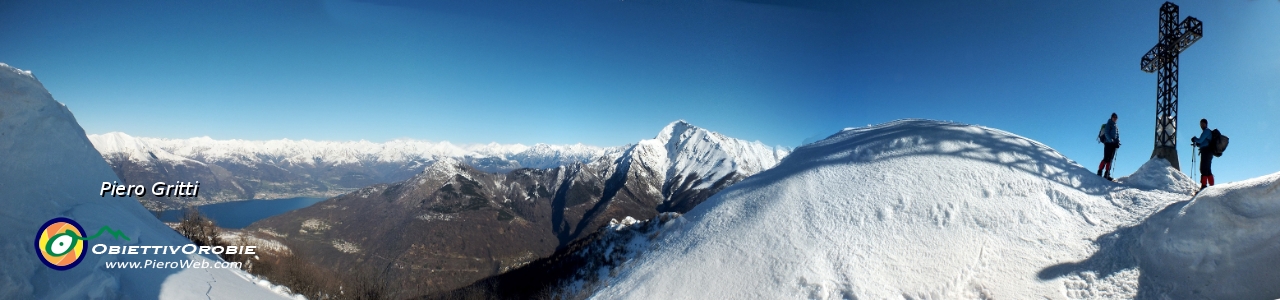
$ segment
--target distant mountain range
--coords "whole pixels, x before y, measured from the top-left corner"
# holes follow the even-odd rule
[[[645,220],[665,211],[685,212],[717,192],[749,176],[773,166],[789,153],[788,149],[734,139],[679,121],[667,125],[656,137],[623,147],[598,149],[598,155],[586,161],[571,161],[553,168],[521,168],[502,173],[487,172],[462,160],[445,157],[432,161],[430,167],[404,181],[369,186],[301,209],[262,220],[246,228],[280,241],[320,265],[332,266],[335,271],[371,268],[397,280],[401,289],[416,289],[420,293],[449,290],[527,264],[596,231],[611,220],[632,217]]]
[[[406,180],[437,161],[444,159],[457,160],[484,172],[504,172],[521,168],[552,168],[569,164],[590,161],[599,157],[624,151],[625,147],[606,148],[582,145],[551,145],[491,144],[459,146],[446,142],[431,142],[411,140],[396,140],[384,143],[360,142],[297,141],[285,139],[264,141],[216,140],[207,137],[184,139],[167,139],[136,137],[118,132],[87,136],[124,183],[149,185],[159,181],[199,181],[201,185],[199,198],[159,198],[149,195],[141,199],[144,205],[153,210],[171,209],[185,206],[248,199],[273,199],[305,196],[316,197],[331,197],[369,185]]]

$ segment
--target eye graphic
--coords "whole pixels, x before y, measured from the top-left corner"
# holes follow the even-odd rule
[[[76,241],[72,234],[67,233],[63,233],[54,236],[50,241],[48,249],[51,256],[61,256],[67,254],[72,248],[75,245]]]

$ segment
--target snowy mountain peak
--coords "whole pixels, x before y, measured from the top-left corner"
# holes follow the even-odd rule
[[[655,139],[659,141],[662,144],[666,144],[674,137],[680,136],[685,132],[691,129],[701,129],[681,119],[672,122],[665,126],[659,133]]]
[[[112,132],[105,134],[97,135],[89,140],[100,153],[110,153],[114,155],[118,155],[139,162],[152,162],[158,160],[168,163],[192,163],[204,165],[203,163],[179,156],[165,150],[153,146],[143,141],[122,132]]]
[[[448,178],[458,174],[465,174],[464,169],[464,163],[452,157],[442,157],[435,161],[421,173],[436,178]]]
[[[786,149],[771,147],[759,142],[750,142],[725,136],[721,134],[695,126],[683,120],[677,120],[664,127],[654,139],[642,140],[631,149],[632,161],[641,165],[640,171],[652,172],[665,179],[664,185],[661,189],[667,203],[661,211],[685,211],[697,203],[683,203],[684,199],[695,198],[694,194],[716,192],[706,189],[724,182],[735,182],[773,166],[789,153]]]

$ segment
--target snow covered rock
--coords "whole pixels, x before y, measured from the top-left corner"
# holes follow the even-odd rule
[[[779,164],[722,191],[684,215],[687,221],[655,238],[652,250],[640,255],[601,286],[596,298],[719,298],[742,299],[813,298],[876,299],[900,298],[929,299],[1133,298],[1137,293],[1139,272],[1132,259],[1090,256],[1108,245],[1119,229],[1135,226],[1154,211],[1188,197],[1184,194],[1138,189],[1104,180],[1043,144],[1009,133],[984,127],[926,120],[903,120],[870,127],[847,129],[826,139],[796,149]],[[1172,176],[1169,184],[1178,185],[1191,181],[1185,176]],[[1147,168],[1144,172],[1162,173],[1161,168]]]
[[[1165,299],[1274,299],[1280,296],[1280,195],[1280,172],[1269,175],[1234,183],[1221,184],[1204,190],[1189,202],[1173,205],[1149,219],[1141,239],[1141,267],[1144,275],[1150,276],[1154,292]]]
[[[51,299],[118,298],[144,299],[165,298],[207,298],[264,299],[285,297],[238,269],[112,269],[105,266],[107,262],[179,261],[214,262],[221,260],[211,256],[146,254],[132,255],[92,254],[87,246],[81,263],[67,270],[59,271],[42,265],[33,242],[43,223],[57,217],[70,218],[82,225],[89,236],[105,225],[121,231],[131,240],[117,240],[104,235],[88,243],[125,246],[136,245],[182,246],[191,243],[156,219],[133,198],[98,197],[101,183],[119,180],[90,142],[68,109],[53,98],[31,73],[0,63],[0,205],[0,299]]]

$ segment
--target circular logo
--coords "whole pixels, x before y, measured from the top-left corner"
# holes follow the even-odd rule
[[[82,261],[85,255],[84,230],[78,223],[68,218],[59,217],[50,220],[40,227],[35,240],[35,247],[41,261],[50,268],[57,270],[66,270],[74,267]]]

